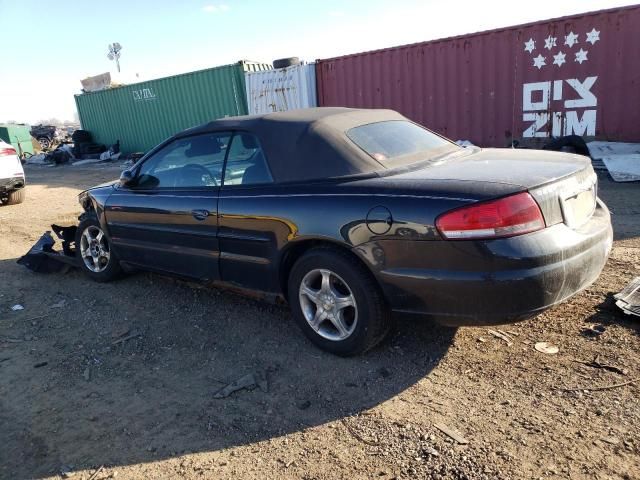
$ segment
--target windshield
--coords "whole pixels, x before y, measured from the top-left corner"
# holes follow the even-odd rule
[[[391,168],[416,162],[433,159],[446,153],[454,151],[460,148],[452,142],[429,131],[409,121],[393,120],[368,124],[352,128],[345,133],[349,139],[374,159],[387,168]]]

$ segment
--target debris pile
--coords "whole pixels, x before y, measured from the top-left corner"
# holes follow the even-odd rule
[[[587,144],[594,168],[601,170],[607,170],[614,181],[621,182],[640,181],[640,143],[607,142],[603,141],[592,141]]]
[[[82,130],[76,130],[73,135],[74,139],[74,144],[62,144],[52,151],[31,156],[26,162],[27,164],[55,166],[56,165],[70,163],[74,166],[113,161],[117,160],[121,157],[120,144],[119,140],[107,149],[104,145],[94,143],[89,132]],[[141,154],[135,154],[128,156],[131,158],[139,158]]]
[[[68,144],[60,144],[55,150],[44,153],[45,152],[30,156],[26,162],[27,164],[44,165],[56,165],[70,162],[76,158],[73,151],[73,147]]]

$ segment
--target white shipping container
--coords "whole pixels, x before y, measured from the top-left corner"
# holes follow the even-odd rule
[[[304,108],[317,107],[315,64],[303,64],[280,69],[245,73],[245,80],[249,114],[260,114]]]

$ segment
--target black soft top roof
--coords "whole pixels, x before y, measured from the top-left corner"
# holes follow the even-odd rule
[[[389,120],[407,120],[402,115],[391,110],[352,109],[346,108],[320,107],[259,115],[223,118],[182,132],[177,137],[200,133],[229,130],[243,131],[254,133],[260,140],[273,175],[276,182],[295,181],[339,177],[385,170],[385,167],[359,148],[347,137],[345,132],[354,127]]]

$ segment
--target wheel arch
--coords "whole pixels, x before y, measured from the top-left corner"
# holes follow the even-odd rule
[[[292,242],[286,247],[280,257],[280,261],[278,267],[278,280],[285,299],[288,301],[288,290],[287,286],[289,275],[296,261],[306,253],[312,249],[323,247],[342,251],[354,258],[365,268],[376,282],[378,283],[376,278],[370,266],[364,258],[350,245],[325,237],[315,237],[302,239]]]
[[[107,235],[110,235],[107,220],[105,214],[105,203],[112,192],[106,192],[101,189],[96,191],[88,190],[79,194],[79,202],[83,208],[83,212],[79,217],[79,221],[82,221],[87,218],[92,217],[96,218]]]

